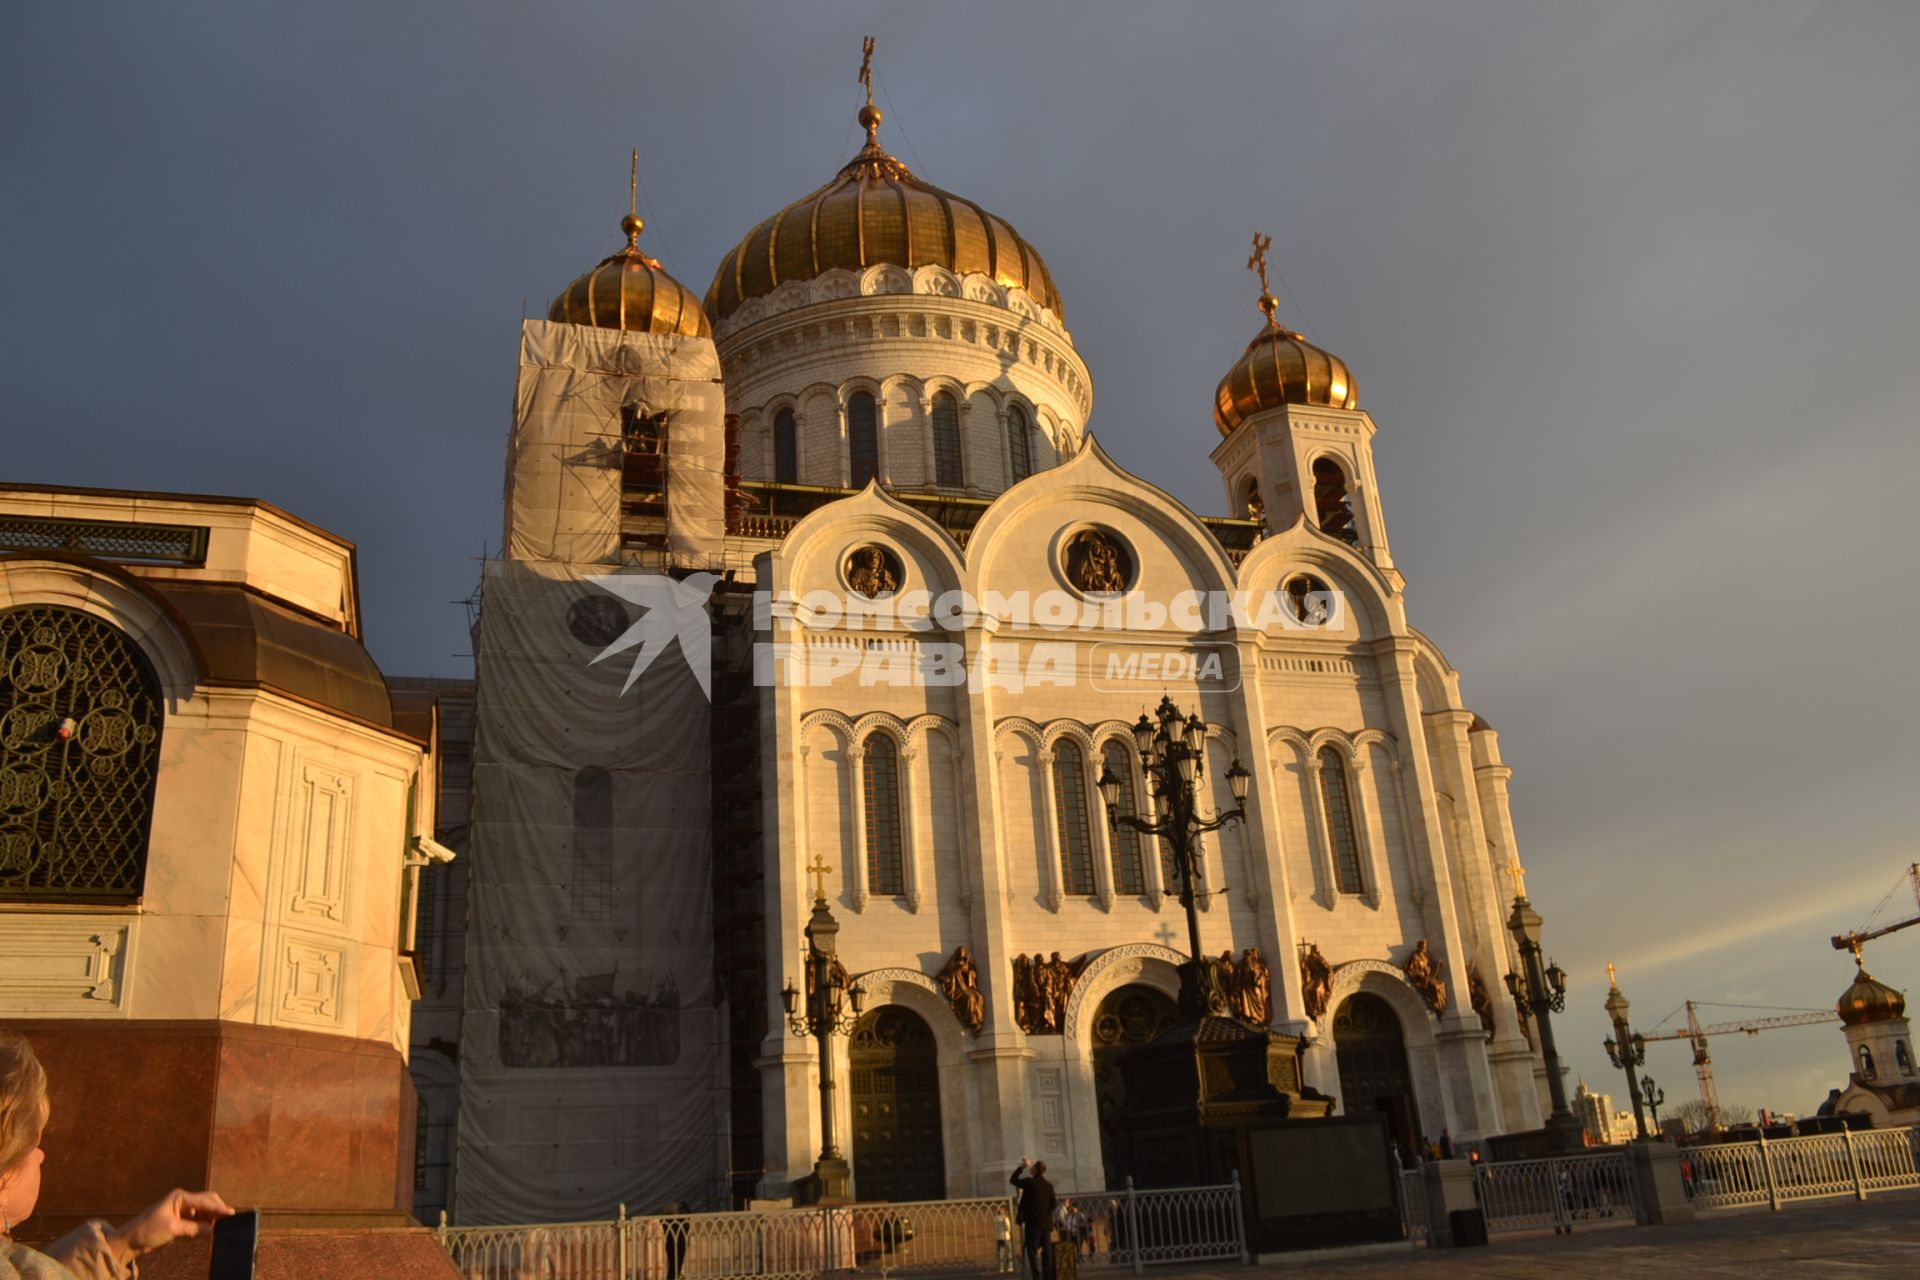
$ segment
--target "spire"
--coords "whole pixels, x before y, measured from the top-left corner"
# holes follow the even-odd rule
[[[627,245],[618,256],[637,258],[651,268],[659,269],[661,264],[639,249],[638,239],[645,227],[645,221],[637,214],[637,149],[633,149],[630,159],[629,213],[622,218],[619,224],[621,231],[627,238]]]
[[[876,39],[870,35],[864,38],[863,56],[858,78],[865,90],[865,104],[857,114],[857,121],[866,130],[868,147],[877,146],[877,130],[884,116],[874,103],[873,93],[872,62]]]

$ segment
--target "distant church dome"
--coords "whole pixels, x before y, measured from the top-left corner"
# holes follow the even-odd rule
[[[1217,386],[1214,419],[1223,437],[1232,433],[1245,419],[1257,413],[1286,404],[1303,404],[1349,409],[1357,408],[1357,389],[1344,361],[1306,341],[1303,336],[1281,327],[1274,318],[1278,299],[1266,292],[1258,304],[1267,317],[1266,324]]]
[[[715,320],[723,320],[747,300],[767,295],[786,282],[812,279],[836,268],[857,271],[882,263],[908,269],[937,265],[960,275],[981,272],[1003,287],[1021,288],[1034,303],[1063,319],[1063,305],[1044,260],[1008,223],[971,202],[919,180],[876,140],[883,114],[869,102],[856,117],[867,133],[866,144],[832,181],[759,223],[723,258],[706,296],[706,308]]]
[[[711,326],[698,296],[664,270],[659,261],[644,253],[637,244],[645,222],[632,209],[620,222],[621,231],[628,237],[626,246],[568,284],[552,302],[548,314],[549,321],[641,333],[711,338]]]
[[[1837,1012],[1844,1024],[1850,1027],[1892,1020],[1904,1016],[1905,1000],[1901,993],[1875,979],[1859,965],[1855,978],[1837,1002]]]

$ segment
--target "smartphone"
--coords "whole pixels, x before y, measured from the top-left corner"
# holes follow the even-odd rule
[[[213,1235],[209,1280],[254,1280],[259,1220],[257,1210],[242,1210],[217,1221]]]

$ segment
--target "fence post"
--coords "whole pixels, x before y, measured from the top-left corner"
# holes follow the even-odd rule
[[[1867,1198],[1859,1160],[1851,1130],[1843,1127],[1841,1131],[1846,1149],[1850,1171],[1855,1184],[1856,1200],[1863,1201]]]
[[[618,1212],[615,1227],[616,1274],[617,1280],[628,1280],[629,1268],[629,1227],[628,1210],[625,1202],[618,1204]]]
[[[1549,1157],[1547,1161],[1547,1171],[1550,1194],[1554,1208],[1555,1234],[1572,1234],[1571,1210],[1572,1190],[1571,1172]],[[1564,1195],[1560,1179],[1563,1175],[1568,1179]]]
[[[1127,1221],[1132,1270],[1136,1274],[1140,1274],[1143,1269],[1141,1253],[1141,1238],[1133,1178],[1129,1176],[1125,1180],[1126,1200],[1125,1210]]]
[[[444,1248],[446,1235],[449,1224],[447,1210],[443,1209],[439,1210],[437,1232]]]
[[[1239,1242],[1241,1265],[1247,1265],[1250,1259],[1245,1232],[1241,1181],[1237,1167],[1232,1173],[1231,1212],[1235,1236]]]
[[[1761,1130],[1758,1141],[1759,1152],[1768,1193],[1770,1210],[1778,1211],[1781,1206],[1778,1188],[1771,1157],[1764,1131]]]

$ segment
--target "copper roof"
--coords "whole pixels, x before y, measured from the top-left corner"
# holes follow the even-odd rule
[[[1900,1018],[1904,1015],[1905,1003],[1904,996],[1898,991],[1881,983],[1865,971],[1863,966],[1857,966],[1856,977],[1839,999],[1836,1007],[1840,1018],[1848,1027]]]
[[[1307,342],[1302,335],[1282,328],[1270,320],[1216,387],[1214,418],[1222,436],[1231,434],[1248,416],[1285,404],[1306,404],[1348,409],[1357,408],[1357,389],[1346,365],[1337,357]]]
[[[918,179],[876,141],[880,113],[870,105],[859,114],[869,138],[859,153],[830,182],[759,223],[724,257],[706,296],[706,311],[716,319],[727,317],[746,300],[769,294],[784,282],[811,279],[833,269],[857,270],[883,263],[910,269],[934,264],[959,274],[984,273],[1004,287],[1021,287],[1037,304],[1064,319],[1063,305],[1044,260],[1008,223],[971,202]]]
[[[190,632],[203,664],[203,680],[212,685],[264,686],[384,728],[395,728],[390,696],[380,670],[357,638],[334,626],[236,584],[142,578],[140,582],[161,597]]]

